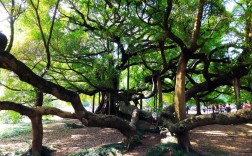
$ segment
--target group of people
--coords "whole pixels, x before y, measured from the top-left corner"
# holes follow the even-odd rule
[[[231,112],[232,109],[230,104],[221,104],[219,106],[218,104],[210,106],[211,111],[212,109],[213,113],[216,112],[221,112],[219,113],[227,112]],[[251,104],[245,103],[244,102],[243,107],[244,109],[248,109],[251,108]],[[203,109],[204,113],[206,110],[207,109],[209,109],[209,107],[206,107],[206,109]]]
[[[226,111],[227,112],[231,112],[231,105],[230,104],[224,105],[226,104],[221,105],[223,104],[219,105],[216,105],[216,111],[221,112],[222,113]]]
[[[205,112],[210,109],[213,113],[218,112],[222,113],[226,111],[227,112],[231,112],[231,105],[229,104],[225,105],[227,104],[222,104],[218,105],[220,104],[213,105],[215,104],[212,105],[208,107],[204,107],[203,110]]]
[[[227,104],[213,104],[209,106],[204,106],[202,109],[204,113],[209,113],[207,112],[212,113],[210,112],[214,113],[218,113],[231,112],[232,108],[234,112],[236,110],[236,106],[235,105]],[[193,108],[193,109],[191,110],[196,111],[196,107],[194,106],[188,106],[187,104],[186,109],[186,113],[188,114],[190,109]],[[244,109],[248,109],[251,108],[251,104],[245,103],[244,103],[242,108]]]

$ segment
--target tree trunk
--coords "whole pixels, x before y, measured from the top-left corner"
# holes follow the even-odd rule
[[[196,105],[197,115],[201,115],[201,110],[199,97],[198,99],[197,95],[195,95],[194,98],[196,102]]]
[[[110,99],[109,97],[110,100],[109,105],[110,103],[109,111],[111,115],[116,115],[117,114],[117,110],[116,105],[117,99],[115,95],[114,97],[114,95],[110,93]]]
[[[162,91],[162,84],[161,77],[159,74],[157,80],[158,91],[158,95],[159,99],[158,97],[159,101],[159,108],[161,108],[162,110],[163,106],[163,102]]]
[[[40,115],[36,115],[36,116],[29,118],[31,119],[32,127],[32,156],[41,156],[42,148],[43,133],[42,116]]]
[[[93,98],[92,109],[92,113],[94,113],[95,101],[95,95],[94,93]]]
[[[142,110],[142,108],[143,102],[141,101],[143,101],[141,97],[140,102],[140,110]],[[141,94],[142,94],[142,93],[141,92]]]
[[[99,105],[95,111],[96,114],[104,114],[115,115],[117,112],[115,102],[116,104],[116,98],[113,96],[114,95],[108,92],[102,92],[101,97],[102,98],[100,103],[99,104]]]
[[[98,107],[97,108],[95,112],[95,113],[100,114],[106,114],[106,108],[109,106],[107,106],[109,101],[108,100],[109,96],[108,98],[108,93],[104,92],[101,92],[101,100]]]
[[[238,78],[234,78],[234,89],[236,101],[236,104],[237,110],[241,109],[240,94],[240,79]]]
[[[188,60],[184,54],[182,53],[179,59],[177,71],[176,76],[175,94],[174,98],[175,106],[175,118],[177,122],[181,121],[185,119],[186,119],[186,112],[185,93],[185,82],[186,68]],[[189,152],[190,141],[189,140],[189,133],[187,132],[182,132],[184,133],[177,134],[178,143],[185,151]]]
[[[42,106],[43,104],[43,92],[39,91],[41,90],[35,89],[36,95],[36,106]]]
[[[32,145],[31,152],[32,156],[41,156],[42,149],[43,131],[42,119],[42,115],[38,114],[37,114],[34,116],[30,117],[30,118],[32,125]],[[41,107],[43,104],[43,92],[37,89],[35,89],[36,95],[36,107]]]

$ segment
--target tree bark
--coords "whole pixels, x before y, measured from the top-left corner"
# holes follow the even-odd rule
[[[197,95],[195,95],[194,98],[196,102],[196,107],[197,115],[201,115],[201,110],[200,103],[199,99]]]
[[[184,54],[182,53],[179,59],[177,71],[176,76],[175,94],[174,98],[175,106],[175,118],[177,122],[181,121],[185,119],[186,119],[186,112],[185,93],[185,82],[186,68],[188,60]],[[180,133],[181,134],[177,135],[178,143],[185,151],[189,152],[190,142],[189,137],[189,133],[185,131],[186,132]]]
[[[237,110],[241,109],[240,96],[240,78],[236,78],[238,77],[234,78],[233,82],[234,80],[234,89],[236,101],[236,104]]]
[[[92,113],[94,113],[95,101],[95,95],[94,93],[93,98],[92,109]]]
[[[42,116],[43,115],[36,115],[36,116],[29,118],[31,119],[32,127],[32,156],[41,156],[42,148],[43,133]]]
[[[68,118],[77,119],[81,120],[82,123],[87,126],[99,127],[103,127],[114,128],[120,131],[125,137],[130,138],[135,132],[135,126],[133,121],[138,121],[133,119],[131,123],[131,124],[127,121],[123,120],[117,116],[111,115],[94,114],[87,111],[86,118],[79,119],[79,114],[67,112],[61,110],[57,108],[51,107],[42,107],[30,108],[21,104],[5,101],[0,101],[0,110],[12,110],[17,112],[21,114],[21,115],[25,115],[29,117],[35,124],[36,126],[36,122],[39,123],[39,118],[33,118],[38,116],[39,115],[56,115],[63,118]],[[133,117],[137,115],[138,117],[138,114],[133,114],[137,112],[132,111]]]
[[[159,108],[163,109],[161,108],[163,108],[163,103],[162,88],[162,84],[161,77],[162,76],[158,75],[157,80],[157,84],[158,94],[159,104]]]
[[[165,120],[164,126],[168,128],[171,133],[182,134],[197,127],[202,126],[216,124],[226,125],[231,124],[243,123],[252,120],[252,109],[242,109],[235,112],[229,113],[211,114],[207,114],[196,116],[191,117],[179,122],[174,124],[169,121],[171,119]]]

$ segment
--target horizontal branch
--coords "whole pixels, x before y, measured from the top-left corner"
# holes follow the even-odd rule
[[[136,125],[135,125],[138,119],[138,112],[137,110],[133,112],[133,117],[131,123],[120,118],[116,116],[111,115],[95,114],[86,111],[85,118],[79,118],[79,116],[75,113],[67,112],[57,108],[53,107],[37,107],[31,108],[18,103],[11,102],[7,101],[0,101],[0,110],[11,110],[20,113],[21,115],[25,115],[29,117],[30,118],[32,118],[38,115],[55,115],[64,118],[79,119],[84,125],[94,127],[99,127],[114,128],[118,130],[125,136],[129,138],[130,137],[135,133],[135,129]]]
[[[77,119],[76,115],[75,113],[67,112],[57,108],[53,107],[37,107],[31,108],[18,103],[11,102],[7,101],[0,101],[0,110],[11,110],[17,112],[22,115],[25,115],[31,118],[37,115],[54,115],[58,116],[62,118],[66,118]]]
[[[244,110],[239,110],[235,112],[231,113],[210,114],[204,115],[195,116],[191,118],[188,118],[184,120],[174,124],[168,121],[165,125],[165,127],[167,127],[171,133],[181,134],[182,133],[193,129],[197,127],[202,126],[216,124],[225,125],[230,124],[234,124],[246,122],[252,120],[252,109],[242,109]]]
[[[42,106],[44,107],[37,107],[32,109],[38,112],[42,115],[54,115],[58,116],[62,118],[66,118],[77,119],[77,117],[75,113],[67,112],[57,108],[52,107],[48,107]]]
[[[35,113],[32,109],[21,104],[16,103],[7,101],[0,101],[0,110],[11,110],[17,112],[22,115],[27,115],[25,116],[31,117],[35,115]]]

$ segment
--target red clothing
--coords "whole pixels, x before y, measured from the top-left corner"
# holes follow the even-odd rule
[[[247,103],[245,103],[244,107],[245,109],[250,108],[251,105]]]

